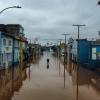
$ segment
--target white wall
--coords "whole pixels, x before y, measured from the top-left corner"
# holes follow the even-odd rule
[[[2,61],[3,59],[2,64],[6,66],[4,67],[8,67],[9,63],[10,65],[12,61],[12,50],[13,42],[12,38],[3,36],[2,41]],[[4,38],[6,42],[6,44],[4,44],[4,43]],[[11,41],[10,45],[9,42],[9,41]]]

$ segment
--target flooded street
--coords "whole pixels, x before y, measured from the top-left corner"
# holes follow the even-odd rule
[[[0,100],[100,100],[100,0],[84,0],[26,0],[0,0],[0,59]]]
[[[58,59],[53,57],[52,54],[53,53],[44,52],[44,54],[37,62],[37,60],[32,63],[31,66],[25,69],[22,69],[18,66],[13,69],[10,69],[6,71],[5,70],[1,71],[0,76],[0,100],[100,100],[100,72],[96,71],[95,72],[80,66],[78,72],[78,74],[76,69],[77,67],[77,65],[73,63],[66,65],[66,81],[65,85],[66,87],[64,89],[64,82],[63,73],[64,69],[63,64],[60,63],[60,68],[59,65],[59,61]],[[47,68],[47,58],[49,58],[50,59],[49,68]]]

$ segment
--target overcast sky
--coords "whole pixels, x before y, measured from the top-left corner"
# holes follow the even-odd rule
[[[0,10],[4,9],[3,8],[15,5],[19,5],[22,6],[22,9],[10,9],[4,12],[0,15],[0,23],[5,24],[11,24],[13,23],[20,24],[24,27],[26,36],[33,39],[37,37],[41,39],[47,39],[51,38],[55,39],[62,38],[65,36],[60,35],[64,33],[72,34],[68,37],[72,36],[75,37],[77,36],[77,28],[72,26],[74,24],[86,24],[86,26],[81,28],[81,38],[84,37],[88,37],[92,38],[97,37],[98,32],[100,29],[100,6],[97,5],[98,0],[0,0]]]

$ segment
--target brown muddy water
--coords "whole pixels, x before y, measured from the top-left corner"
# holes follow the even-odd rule
[[[30,66],[30,67],[23,69],[19,66],[17,66],[13,69],[5,70],[0,71],[0,100],[100,100],[100,73],[98,72],[92,71],[83,67],[80,66],[78,71],[75,69],[77,69],[77,65],[73,63],[66,65],[65,85],[65,89],[64,86],[64,73],[63,75],[64,69],[63,64],[60,63],[60,67],[59,64],[59,60],[56,59],[58,58],[54,58],[51,53],[47,53],[45,52],[41,59],[38,59],[37,63],[32,63]],[[47,58],[49,58],[50,59],[49,68],[47,68]]]

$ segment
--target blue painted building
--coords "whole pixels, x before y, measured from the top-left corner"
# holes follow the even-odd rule
[[[79,42],[79,48],[78,47],[78,40],[76,40],[78,39],[74,40],[70,43],[68,44],[71,45],[69,50],[70,50],[71,55],[71,59],[75,62],[79,62],[80,64],[84,64],[88,66],[90,68],[95,68],[100,67],[100,40],[99,42],[97,41],[89,41],[86,39],[80,39]],[[78,50],[79,50],[79,54],[78,55]]]
[[[79,56],[78,53],[78,40],[73,40],[71,52],[72,54],[72,60],[76,62],[83,63],[87,63],[89,56],[89,54],[90,42],[85,39],[80,39],[79,42]]]
[[[4,33],[2,32],[0,32],[0,66],[3,68],[7,67],[12,65],[12,48],[13,44],[12,46],[13,41],[12,43],[12,38]]]
[[[23,30],[24,30],[22,26],[18,24],[7,24],[9,25],[0,24],[0,69],[4,68],[17,64],[19,64],[20,60],[20,50],[21,52],[20,48],[21,50],[19,43],[20,45],[20,41],[24,43],[26,43],[26,40],[23,39],[25,38],[24,35]]]
[[[6,27],[6,32],[10,34],[11,36],[12,34],[13,40],[13,57],[12,61],[13,65],[19,64],[20,60],[20,45],[19,45],[22,38],[24,37],[24,32],[23,34],[24,30],[24,29],[21,25],[17,24],[7,24]]]
[[[0,31],[0,70],[2,66],[2,35],[1,37],[2,33]]]
[[[13,39],[13,63],[14,65],[19,63],[19,50],[20,52],[19,44],[19,40],[15,39]]]
[[[93,68],[98,67],[100,68],[100,41],[95,41],[91,42],[90,52],[89,61],[88,63],[89,67]]]

